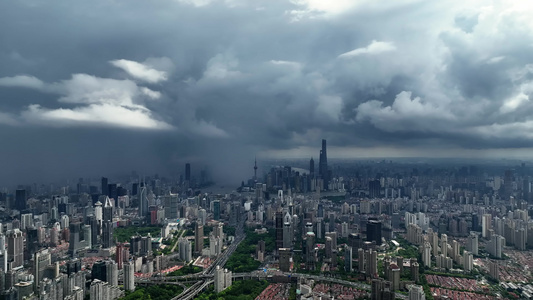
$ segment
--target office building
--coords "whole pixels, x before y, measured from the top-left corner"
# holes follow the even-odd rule
[[[15,193],[15,203],[14,208],[20,211],[22,211],[26,209],[27,203],[27,193],[25,189],[17,189]]]
[[[69,231],[70,235],[69,244],[69,255],[73,258],[77,256],[77,253],[80,248],[80,235],[81,223],[79,222],[74,222],[69,224]]]
[[[101,191],[102,195],[108,195],[108,179],[109,178],[103,177],[101,179]]]
[[[375,241],[377,246],[381,245],[382,241],[381,230],[382,224],[380,221],[374,220],[369,220],[367,223],[367,238],[366,240],[370,242]]]
[[[277,211],[275,215],[275,222],[276,242],[276,250],[283,247],[283,214],[281,211]]]
[[[213,200],[213,219],[217,221],[219,221],[220,220],[221,204],[219,200],[215,200],[214,202]]]
[[[310,159],[309,172],[309,176],[310,178],[314,178],[315,176],[315,166],[314,159],[312,158]]]
[[[102,247],[105,248],[111,248],[113,245],[113,223],[110,221],[104,221],[102,225]]]
[[[190,163],[186,163],[185,168],[185,181],[190,182],[191,180],[191,167]]]
[[[316,257],[315,244],[314,245],[315,239],[315,234],[312,232],[308,232],[305,239],[306,251],[305,255],[306,259],[306,269],[309,270],[315,270]]]
[[[141,182],[141,185],[138,192],[139,206],[138,214],[141,219],[146,219],[148,215],[149,211],[148,210],[148,205],[147,192],[146,187],[144,182]]]
[[[18,229],[14,229],[7,232],[7,246],[8,244],[7,255],[8,263],[11,263],[11,269],[18,269],[23,267],[24,259],[23,255],[24,249],[24,244],[23,239],[24,241],[23,233]]]
[[[292,254],[291,253],[291,249],[287,248],[280,248],[279,251],[280,258],[279,259],[279,266],[281,271],[284,272],[288,272],[290,271],[291,263],[291,258]]]
[[[51,265],[51,255],[47,248],[45,249],[35,253],[34,258],[33,273],[34,271],[34,285],[35,291],[38,291],[39,283],[43,280],[45,271],[48,266]]]
[[[103,207],[103,221],[113,221],[114,207],[114,206],[110,198],[106,196],[105,199]]]
[[[286,222],[284,223],[283,232],[283,248],[291,248],[292,246],[292,225],[290,222]]]
[[[203,254],[202,253],[204,241],[204,234],[203,225],[196,223],[195,232],[195,252],[199,255]]]
[[[344,257],[345,271],[348,272],[352,272],[353,268],[353,264],[352,255],[353,255],[352,251],[352,247],[348,246],[345,247]]]

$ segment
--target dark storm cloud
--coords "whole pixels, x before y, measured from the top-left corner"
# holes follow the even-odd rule
[[[7,172],[1,179],[23,180],[26,172],[45,177],[96,175],[124,169],[143,171],[181,172],[183,162],[192,161],[196,167],[209,165],[217,177],[237,182],[247,172],[255,154],[271,155],[276,151],[318,146],[322,137],[338,147],[377,147],[430,149],[441,146],[472,149],[533,146],[533,106],[530,100],[533,87],[531,8],[521,4],[479,1],[449,4],[408,1],[385,2],[340,0],[334,1],[305,0],[291,1],[191,0],[171,1],[73,1],[58,3],[25,0],[0,2],[0,134],[7,146],[0,149],[0,161]]]

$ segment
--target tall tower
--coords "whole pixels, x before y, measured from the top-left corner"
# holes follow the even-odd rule
[[[257,181],[257,168],[258,170],[257,164],[257,160],[255,157],[254,168],[254,181]]]
[[[185,168],[185,180],[190,182],[191,178],[191,168],[190,163],[186,163]]]
[[[148,213],[148,200],[146,194],[146,187],[144,182],[142,182],[141,185],[139,193],[139,210],[138,210],[140,219],[141,218],[146,218],[146,217]]]
[[[504,174],[504,194],[503,196],[507,199],[505,200],[509,200],[511,198],[509,197],[513,195],[513,172],[510,170],[506,170]]]
[[[314,174],[315,172],[314,167],[315,169],[314,159],[312,158],[310,159],[309,174],[311,178],[313,178],[315,174]]]
[[[321,178],[322,178],[324,183],[324,187],[327,188],[329,182],[327,158],[327,144],[325,139],[323,139],[322,142],[322,148],[320,152],[319,165],[319,174]]]

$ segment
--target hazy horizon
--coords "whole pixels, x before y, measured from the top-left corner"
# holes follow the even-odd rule
[[[327,139],[329,158],[432,157],[533,159],[533,50],[532,5],[526,2],[500,1],[469,1],[433,2],[410,0],[389,2],[353,1],[278,0],[265,2],[244,0],[104,1],[50,3],[34,0],[0,2],[0,5],[0,155],[0,185],[28,182],[47,182],[86,176],[111,176],[136,170],[145,174],[180,174],[186,161],[210,169],[215,180],[239,182],[248,176],[254,158],[317,158],[321,139]]]

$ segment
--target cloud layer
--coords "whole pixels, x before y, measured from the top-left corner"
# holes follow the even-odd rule
[[[526,155],[533,145],[533,50],[533,7],[525,2],[507,1],[454,1],[447,3],[408,0],[383,3],[372,1],[353,1],[277,0],[268,2],[236,0],[134,1],[72,1],[67,4],[44,4],[36,0],[3,1],[0,7],[0,137],[22,134],[28,138],[38,135],[47,143],[57,136],[83,131],[90,139],[104,132],[114,132],[107,146],[132,149],[142,143],[143,149],[120,167],[143,161],[141,168],[150,169],[163,161],[178,165],[187,160],[203,161],[224,173],[223,158],[234,166],[236,161],[259,154],[296,152],[300,149],[318,147],[321,137],[340,149],[397,149],[397,156],[448,148],[455,156],[475,150],[481,153],[500,153],[503,148],[522,149]],[[61,146],[72,150],[73,156],[84,156],[79,139],[63,140]],[[236,178],[250,170],[235,167]],[[12,152],[0,150],[0,157],[8,157]],[[117,133],[125,139],[113,138]]]

